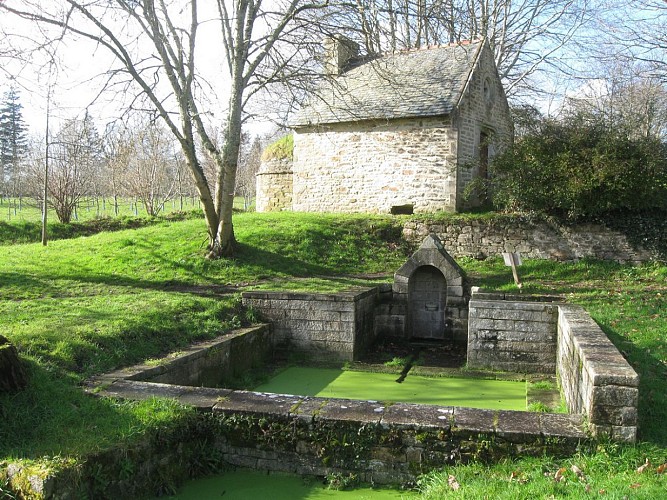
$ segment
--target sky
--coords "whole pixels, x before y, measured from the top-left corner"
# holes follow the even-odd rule
[[[84,38],[74,41],[65,39],[58,47],[59,65],[55,68],[45,63],[47,59],[43,54],[31,54],[30,64],[23,64],[16,60],[1,59],[0,91],[6,91],[13,82],[20,94],[20,101],[23,106],[23,116],[31,132],[37,135],[43,134],[46,126],[47,90],[51,88],[50,111],[50,122],[52,129],[64,120],[83,117],[87,110],[101,127],[120,116],[135,92],[107,93],[98,96],[99,90],[107,79],[105,73],[119,65],[107,50]],[[203,78],[216,83],[206,89],[209,115],[212,122],[220,122],[224,116],[226,82],[224,80],[227,71],[223,68],[222,51],[214,50],[219,41],[219,30],[215,23],[202,23],[199,29],[197,59],[199,68],[203,68]],[[31,34],[35,26],[3,14],[0,18],[0,29],[4,28],[20,35]],[[199,10],[199,19],[210,19],[216,13]],[[202,5],[212,6],[213,2],[202,2]],[[168,87],[165,83],[162,87],[166,93]],[[9,75],[17,77],[12,80]]]

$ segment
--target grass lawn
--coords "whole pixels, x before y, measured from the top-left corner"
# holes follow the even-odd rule
[[[401,240],[397,220],[389,217],[243,213],[235,216],[235,230],[239,245],[236,259],[204,260],[206,233],[203,219],[155,220],[148,226],[50,242],[46,248],[38,244],[10,244],[0,247],[0,332],[14,343],[30,367],[31,387],[17,395],[0,395],[0,468],[3,460],[50,461],[77,460],[114,443],[130,442],[155,428],[185,419],[191,411],[168,401],[124,402],[86,397],[79,386],[85,377],[179,349],[194,340],[212,337],[251,320],[240,306],[239,290],[251,288],[287,288],[305,290],[336,290],[370,282],[387,281],[413,250]],[[529,260],[520,269],[525,293],[544,292],[563,294],[569,302],[583,304],[640,374],[640,443],[632,447],[602,442],[597,449],[557,462],[549,457],[525,458],[489,466],[478,464],[456,466],[423,478],[421,485],[424,498],[496,498],[561,497],[660,498],[667,490],[667,473],[657,473],[667,459],[667,265],[650,264],[636,267],[592,261],[569,264]],[[512,274],[499,258],[482,261],[458,259],[474,285],[513,291]],[[455,477],[460,489],[451,489],[450,475]],[[22,230],[11,223],[2,231]],[[636,472],[649,459],[650,466]]]

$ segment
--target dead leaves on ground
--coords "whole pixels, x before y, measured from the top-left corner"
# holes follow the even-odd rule
[[[649,471],[653,470],[653,465],[648,457],[646,458],[645,463],[640,466],[635,470],[639,474]],[[663,474],[667,473],[667,463],[663,463],[655,468],[655,474]]]
[[[558,469],[555,473],[551,472],[545,472],[544,475],[552,478],[555,483],[567,483],[568,478],[572,478],[572,475],[576,476],[578,480],[585,484],[586,492],[590,492],[592,488],[584,472],[576,465],[572,465],[569,469],[562,467]],[[644,463],[638,467],[635,472],[638,474],[646,474],[652,472],[656,474],[667,474],[667,463],[654,467],[649,458],[646,458]],[[642,485],[638,482],[632,482],[627,486],[631,489],[639,489]],[[605,494],[607,490],[601,489],[597,492],[601,495]],[[515,473],[512,473],[511,481],[515,477]]]
[[[460,489],[460,485],[454,476],[450,474],[448,477],[448,484],[451,489],[455,491],[456,491]]]

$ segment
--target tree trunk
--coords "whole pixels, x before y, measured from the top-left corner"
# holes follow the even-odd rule
[[[18,355],[16,348],[4,337],[0,335],[0,393],[5,392],[15,392],[24,389],[27,385],[27,373]]]

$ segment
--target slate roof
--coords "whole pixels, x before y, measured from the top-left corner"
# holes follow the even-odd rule
[[[452,112],[458,103],[482,46],[482,40],[468,43],[405,51],[384,55],[355,67],[336,77],[324,80],[290,121],[291,127],[358,121],[372,119],[389,119],[446,115]]]

